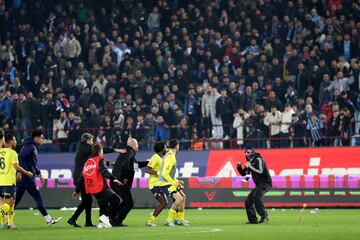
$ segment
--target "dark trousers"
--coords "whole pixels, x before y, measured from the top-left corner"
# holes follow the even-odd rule
[[[110,185],[112,189],[115,193],[119,195],[122,201],[120,205],[120,209],[116,217],[112,219],[112,224],[118,224],[122,223],[128,214],[134,206],[133,198],[132,197],[131,190],[128,186],[124,185],[122,186],[118,185],[115,183],[111,182]]]
[[[43,216],[47,216],[48,214],[47,210],[44,205],[43,199],[38,187],[37,186],[35,182],[32,184],[31,184],[24,186],[17,186],[16,194],[16,198],[15,207],[18,205],[22,198],[26,190],[28,192],[35,201],[38,209],[41,213]]]
[[[288,148],[290,147],[290,143],[291,143],[289,138],[290,134],[289,133],[285,133],[281,132],[280,135],[281,138],[280,143],[280,147],[284,148]]]
[[[212,136],[212,127],[211,118],[209,117],[205,117],[204,119],[203,117],[203,122],[202,126],[205,133],[205,137],[207,138],[211,138]]]
[[[105,215],[109,217],[110,219],[114,218],[117,214],[121,201],[120,197],[115,193],[111,190],[106,187],[100,192],[92,195],[97,199],[99,207],[100,208],[99,215]]]
[[[324,139],[323,141],[323,139],[319,139],[321,140],[314,141],[314,145],[317,147],[323,146]]]
[[[232,125],[233,119],[232,115],[231,114],[227,114],[225,115],[221,115],[221,117],[223,128],[223,136],[225,137],[227,134],[230,138],[230,130]]]
[[[60,151],[61,152],[68,152],[68,142],[67,138],[63,138],[65,139],[58,139],[58,143]]]
[[[280,146],[280,142],[279,137],[280,139],[280,132],[279,134],[271,135],[271,140],[270,142],[271,148],[279,148]]]
[[[85,209],[86,223],[86,225],[92,225],[91,215],[93,199],[91,194],[87,194],[84,186],[82,186],[81,191],[81,202],[78,206],[75,212],[72,216],[71,219],[74,219],[72,220],[77,221],[78,218]]]
[[[257,222],[258,220],[256,216],[256,212],[260,215],[261,219],[265,219],[268,216],[263,203],[263,198],[264,194],[270,190],[272,186],[267,183],[262,183],[258,185],[257,184],[256,188],[251,191],[247,198],[245,202],[246,211],[249,223],[250,222]]]

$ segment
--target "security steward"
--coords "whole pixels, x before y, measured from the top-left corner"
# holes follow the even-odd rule
[[[146,167],[149,161],[139,162],[135,159],[136,152],[138,151],[138,143],[136,139],[130,137],[127,141],[126,153],[120,153],[113,167],[112,173],[115,178],[121,181],[124,185],[119,185],[112,182],[110,184],[112,190],[121,197],[122,201],[120,206],[120,210],[115,218],[110,219],[113,227],[126,227],[127,225],[123,224],[123,222],[130,211],[133,208],[134,204],[131,192],[131,189],[134,177],[135,172],[140,168]]]

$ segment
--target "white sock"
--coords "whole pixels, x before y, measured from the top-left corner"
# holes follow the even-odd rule
[[[44,218],[47,223],[51,221],[52,217],[50,215],[46,215],[45,217],[44,215]]]

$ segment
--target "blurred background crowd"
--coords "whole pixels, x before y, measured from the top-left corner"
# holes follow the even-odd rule
[[[18,139],[28,137],[32,129],[42,129],[48,141],[48,150],[66,152],[75,150],[80,134],[86,131],[93,133],[102,145],[120,147],[130,135],[139,140],[141,150],[151,150],[154,142],[175,138],[180,139],[182,150],[219,149],[237,148],[247,145],[262,148],[357,145],[360,120],[360,60],[360,0],[264,0],[254,1],[224,0],[121,0],[98,1],[93,0],[0,0],[0,125],[5,132],[15,132]]]

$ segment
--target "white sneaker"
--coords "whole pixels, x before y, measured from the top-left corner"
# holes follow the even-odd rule
[[[105,215],[102,215],[99,217],[99,221],[105,225],[107,229],[108,228],[111,228],[112,226],[110,223],[109,219],[110,218]]]
[[[62,219],[62,217],[58,217],[60,218],[50,218],[52,219],[48,222],[47,223],[49,227],[50,227],[55,224],[61,221]]]
[[[108,227],[103,223],[101,221],[97,226],[97,228],[101,229],[106,228]]]

